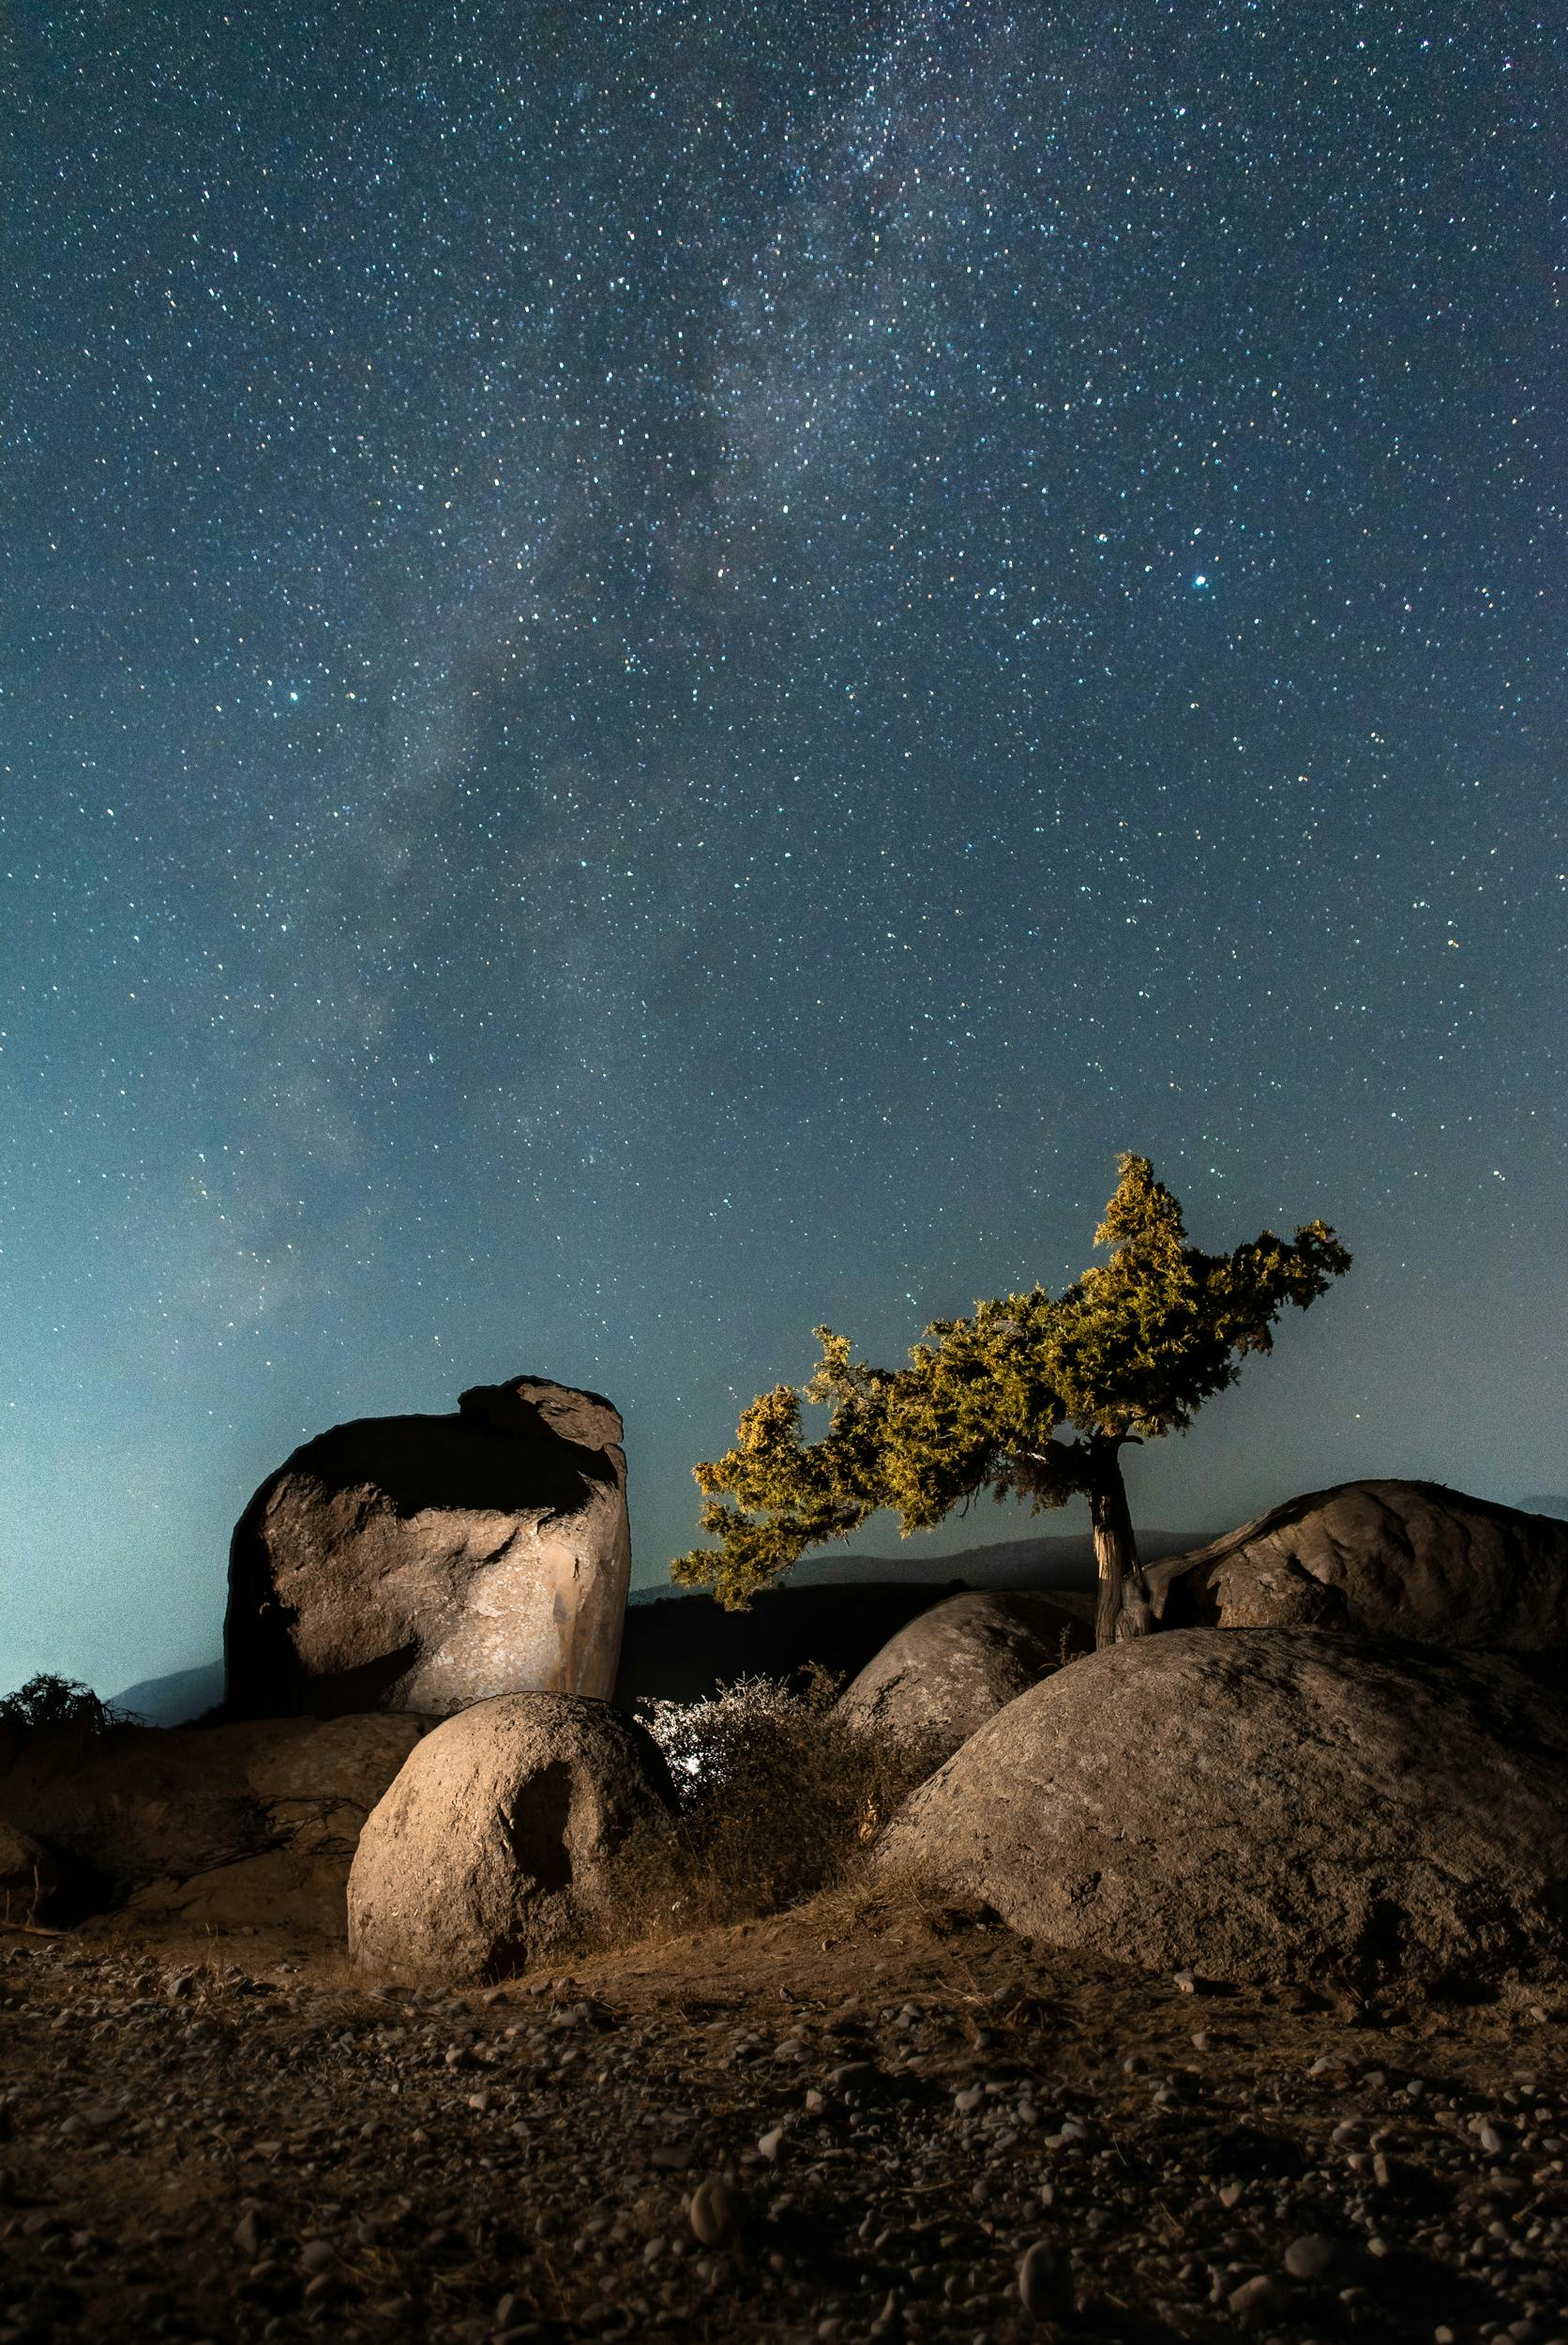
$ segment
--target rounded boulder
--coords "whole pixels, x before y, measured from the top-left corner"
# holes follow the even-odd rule
[[[846,1688],[836,1706],[850,1720],[929,1747],[933,1767],[952,1754],[989,1718],[1068,1659],[1093,1647],[1093,1598],[1082,1599],[1088,1618],[1046,1594],[970,1592],[942,1600],[909,1623],[880,1650]]]
[[[1399,1980],[1466,1992],[1520,1975],[1562,1975],[1568,1918],[1568,1710],[1539,1664],[1304,1628],[1171,1631],[1093,1653],[1023,1695],[989,1721],[905,1805],[878,1847],[879,1869],[917,1873],[946,1892],[983,1899],[1016,1931],[1153,1971],[1190,1970],[1219,1980],[1261,1983],[1338,1974],[1366,1987]]]
[[[420,1742],[364,1824],[348,1882],[350,1958],[362,1967],[393,1974],[452,1981],[498,1980],[573,1944],[614,1908],[619,1867],[630,1849],[671,1831],[674,1797],[662,1757],[647,1732],[605,1702],[558,1694],[518,1694],[483,1702],[441,1723]]]
[[[1344,1628],[1459,1648],[1544,1652],[1568,1645],[1568,1524],[1430,1483],[1369,1479],[1297,1496],[1201,1549],[1155,1563],[1147,1572],[1156,1615],[1168,1626],[1253,1627],[1300,1626]]]

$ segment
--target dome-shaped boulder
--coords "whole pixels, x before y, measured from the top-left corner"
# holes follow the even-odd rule
[[[951,1596],[916,1616],[884,1645],[848,1686],[836,1706],[844,1717],[927,1748],[935,1767],[991,1717],[1069,1658],[1093,1647],[1093,1597],[1063,1603],[1047,1594],[971,1591]]]
[[[1568,1523],[1494,1504],[1428,1482],[1380,1480],[1354,1482],[1296,1497],[1198,1551],[1156,1563],[1147,1572],[1156,1614],[1166,1626],[1246,1627],[1293,1625],[1343,1627],[1464,1649],[1545,1651],[1568,1646]]]
[[[606,1703],[564,1696],[522,1694],[483,1702],[441,1723],[418,1744],[363,1828],[348,1883],[350,1957],[364,1968],[406,1976],[473,1982],[508,1976],[571,1944],[613,1907],[618,1862],[628,1847],[670,1832],[674,1795],[662,1757],[647,1732]]]
[[[1018,1932],[1155,1971],[1188,1969],[1220,1979],[1262,1982],[1332,1974],[1479,1985],[1527,1973],[1563,1974],[1568,1916],[1568,1707],[1528,1665],[1500,1655],[1456,1655],[1410,1643],[1298,1627],[1249,1631],[1178,1630],[1104,1649],[1064,1668],[991,1718],[906,1804],[879,1845],[879,1868],[917,1872],[945,1892],[984,1899]]]

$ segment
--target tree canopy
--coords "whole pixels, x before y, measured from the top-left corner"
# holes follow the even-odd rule
[[[1088,1496],[1105,1580],[1109,1551],[1119,1584],[1123,1571],[1139,1578],[1116,1456],[1122,1445],[1186,1430],[1202,1402],[1235,1382],[1247,1354],[1272,1349],[1272,1324],[1288,1303],[1305,1309],[1351,1260],[1327,1224],[1314,1220],[1287,1241],[1267,1231],[1227,1254],[1209,1255],[1188,1244],[1180,1206],[1145,1157],[1120,1157],[1120,1182],[1093,1242],[1109,1253],[1054,1298],[1042,1288],[977,1301],[971,1317],[933,1322],[903,1368],[882,1369],[854,1358],[852,1343],[826,1326],[815,1330],[821,1358],[803,1392],[782,1384],[754,1399],[741,1416],[733,1447],[693,1470],[704,1498],[700,1525],[718,1545],[684,1553],[671,1565],[675,1582],[712,1588],[726,1608],[741,1609],[810,1549],[851,1534],[880,1507],[896,1511],[905,1535],[937,1523],[988,1488],[999,1500],[1018,1493],[1036,1509]],[[831,1412],[822,1439],[802,1437],[802,1399]]]

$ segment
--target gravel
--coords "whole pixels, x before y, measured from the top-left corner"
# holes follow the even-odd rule
[[[805,1959],[698,1980],[680,1963],[601,1964],[597,1984],[539,1979],[472,1998],[362,1985],[331,1960],[160,1965],[148,1948],[0,1936],[0,2345],[101,2333],[178,2340],[420,2337],[433,2344],[565,2338],[843,2339],[1222,2339],[1241,2333],[1302,2345],[1359,2337],[1462,2345],[1568,2345],[1568,2079],[1560,2023],[1422,2014],[1390,2027],[1246,1994],[1210,1998],[1199,2045],[1182,1983],[1113,1976],[1046,1957],[976,1926],[882,1959],[863,1943],[811,1975]]]

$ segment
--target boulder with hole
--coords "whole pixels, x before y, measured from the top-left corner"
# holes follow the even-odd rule
[[[349,1879],[348,1916],[351,1957],[360,1967],[386,1975],[460,1982],[504,1978],[576,1944],[612,1915],[626,1865],[662,1843],[672,1828],[673,1793],[662,1756],[645,1730],[604,1702],[543,1693],[495,1698],[444,1721],[420,1743],[365,1824]]]

